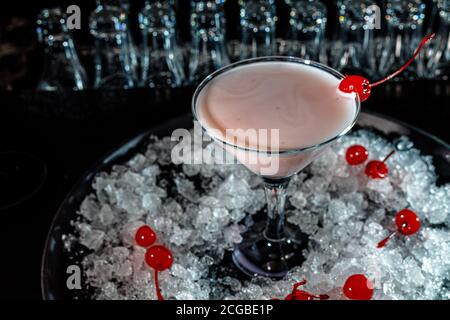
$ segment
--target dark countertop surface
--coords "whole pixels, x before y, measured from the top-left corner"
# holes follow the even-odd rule
[[[190,112],[190,103],[194,88],[190,87],[167,91],[154,91],[143,89],[104,92],[92,91],[65,94],[24,92],[18,93],[0,92],[0,156],[6,152],[24,152],[40,159],[45,163],[47,174],[42,187],[28,199],[6,209],[1,207],[14,192],[34,183],[35,175],[29,174],[9,175],[0,169],[0,210],[1,224],[0,239],[3,243],[2,260],[0,271],[3,276],[0,298],[17,299],[40,299],[40,266],[45,239],[53,217],[64,198],[74,184],[98,159],[131,137],[171,118]],[[374,90],[371,98],[363,105],[363,109],[383,114],[410,124],[437,136],[446,142],[450,143],[450,82],[419,81],[402,83],[392,83]]]

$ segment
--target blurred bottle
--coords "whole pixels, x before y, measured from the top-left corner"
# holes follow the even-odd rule
[[[74,44],[73,40],[67,28],[66,21],[64,16],[59,8],[53,8],[51,9],[45,9],[40,12],[37,19],[37,29],[38,39],[44,48],[44,69],[40,80],[37,87],[38,90],[52,91],[65,89],[78,90],[82,90],[87,88],[87,79],[85,71],[80,62]]]
[[[436,19],[436,38],[434,42],[434,45],[430,43],[431,56],[427,66],[428,78],[436,78],[448,80],[450,76],[450,0],[437,0],[436,3],[437,12],[438,12]]]
[[[214,71],[230,63],[226,49],[225,36],[225,21],[223,11],[223,1],[215,0],[204,1],[200,0],[192,0],[191,3],[191,39],[189,70],[189,81],[195,84]]]
[[[144,8],[139,15],[139,24],[142,31],[143,46],[142,69],[142,80],[144,86],[157,87],[177,87],[183,85],[185,79],[185,75],[183,67],[183,59],[182,54],[176,43],[175,18],[175,13],[171,1],[147,1]]]
[[[387,37],[389,41],[389,47],[385,51],[390,53],[387,58],[391,60],[386,65],[386,70],[381,70],[382,73],[387,74],[401,67],[413,54],[420,43],[424,35],[424,23],[426,6],[424,1],[420,0],[386,0],[386,7]],[[411,66],[400,75],[399,79],[415,79],[425,75],[423,53],[421,53],[422,57],[415,60]]]
[[[130,51],[130,44],[129,33],[124,12],[120,7],[108,5],[108,0],[99,0],[99,4],[89,19],[90,32],[95,39],[96,48],[95,67],[95,79],[94,88],[131,88],[136,85],[137,77],[136,65],[133,61],[132,53]]]
[[[241,51],[240,58],[243,59],[264,56],[269,56],[276,55],[277,49],[275,34],[276,10],[274,0],[239,0],[240,10],[241,40]]]
[[[324,4],[317,0],[286,0],[286,2],[289,6],[290,10],[289,29],[288,35],[289,43],[287,51],[289,55],[300,57],[306,59],[317,61],[321,61],[322,52],[324,52],[325,33],[327,20],[327,9]]]
[[[121,17],[124,23],[123,28],[127,30],[126,33],[125,41],[129,51],[132,67],[137,76],[138,73],[139,61],[137,52],[135,44],[132,36],[129,19],[130,5],[129,0],[97,0],[97,5],[102,5],[106,7],[113,8],[120,11]]]
[[[339,25],[339,29],[336,42],[329,50],[330,59],[333,67],[345,73],[361,73],[367,76],[373,76],[373,72],[376,68],[375,63],[375,30],[380,27],[379,22],[381,18],[381,14],[378,6],[374,5],[374,2],[370,0],[352,1],[348,0],[338,0]]]

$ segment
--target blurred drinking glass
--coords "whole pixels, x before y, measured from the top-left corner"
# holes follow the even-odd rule
[[[191,4],[192,11],[190,20],[191,24],[191,47],[189,67],[189,79],[191,83],[196,83],[214,71],[230,63],[226,49],[225,38],[225,30],[223,8],[222,1],[216,0],[205,1],[193,0]]]
[[[97,0],[97,5],[102,5],[106,7],[112,8],[120,11],[121,19],[124,25],[122,27],[126,29],[126,34],[125,41],[129,51],[132,68],[137,75],[137,70],[139,65],[139,61],[137,52],[134,41],[132,36],[131,31],[129,20],[129,16],[130,6],[129,0]]]
[[[316,61],[321,61],[321,54],[324,50],[324,44],[327,19],[327,9],[325,5],[319,1],[315,0],[302,0],[298,1],[294,0],[286,0],[286,2],[290,8],[289,31],[289,43],[288,54],[293,56]]]
[[[424,1],[420,0],[386,0],[386,7],[387,38],[390,42],[390,47],[385,50],[389,53],[387,58],[391,60],[386,64],[386,70],[380,70],[383,74],[387,74],[401,67],[413,54],[423,38],[423,25],[425,17],[425,11],[426,7]],[[424,76],[424,68],[423,57],[415,60],[411,66],[401,74],[400,78],[407,79],[416,79],[417,77]]]
[[[276,54],[277,50],[275,35],[275,27],[276,17],[274,0],[239,0],[240,10],[240,24],[242,29],[241,40],[241,52],[240,57],[241,59],[252,58],[262,56],[271,56]]]
[[[38,38],[44,49],[45,60],[43,72],[37,88],[38,90],[51,91],[66,89],[77,90],[82,90],[87,88],[87,80],[85,71],[80,62],[74,44],[73,40],[67,28],[66,19],[59,8],[52,9],[45,9],[40,12],[37,19],[37,28]]]
[[[374,4],[374,2],[370,0],[353,1],[347,0],[338,0],[339,25],[338,38],[335,45],[329,48],[332,52],[330,52],[333,67],[345,73],[351,73],[358,72],[371,77],[375,66],[374,56],[375,44],[375,30],[380,28],[379,24],[381,17],[380,8]]]
[[[130,42],[128,28],[123,10],[116,6],[109,5],[107,0],[104,5],[102,0],[98,3],[100,3],[91,15],[89,19],[90,32],[94,36],[96,45],[95,71],[95,80],[94,87],[99,88],[131,88],[135,86],[137,78],[136,70],[130,50]]]
[[[427,66],[427,70],[432,70],[429,75],[430,78],[436,78],[448,80],[450,76],[450,0],[437,0],[436,4],[438,12],[436,28],[436,33],[435,46],[432,47],[433,52]]]
[[[182,54],[176,43],[175,18],[175,13],[171,1],[147,1],[145,6],[139,15],[139,24],[142,31],[143,45],[142,70],[142,80],[144,86],[157,87],[177,87],[182,85],[185,80],[185,75],[183,67],[183,59]]]

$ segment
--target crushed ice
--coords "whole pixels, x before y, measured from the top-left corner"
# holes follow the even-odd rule
[[[265,200],[260,179],[239,165],[172,165],[170,159],[172,143],[169,138],[160,139],[152,138],[145,153],[137,155],[125,165],[115,165],[110,173],[98,173],[93,184],[94,193],[84,200],[78,212],[79,218],[74,222],[75,233],[63,237],[66,250],[73,252],[75,243],[91,250],[82,260],[87,285],[94,289],[93,299],[156,299],[151,272],[144,264],[145,250],[133,244],[134,233],[139,226],[147,224],[157,231],[159,241],[170,248],[175,258],[173,266],[160,274],[161,289],[167,299],[262,299],[281,298],[291,291],[292,284],[302,279],[309,280],[304,290],[329,295],[336,300],[342,298],[341,288],[347,277],[355,273],[364,273],[375,283],[375,299],[450,299],[450,184],[437,186],[431,157],[421,155],[405,137],[391,144],[370,131],[360,130],[341,139],[305,170],[293,178],[288,189],[287,220],[311,237],[309,246],[305,253],[307,259],[302,266],[292,270],[284,280],[276,281],[260,278],[245,282],[217,271],[225,253],[242,240],[241,235],[252,222],[252,216],[264,208]],[[381,159],[396,146],[398,151],[389,161],[390,176],[383,180],[370,180],[363,173],[363,166],[351,167],[345,163],[345,151],[351,144],[362,144],[370,150],[370,159]],[[376,244],[395,228],[393,218],[396,212],[408,206],[418,213],[422,221],[422,227],[418,235],[397,237],[382,250],[376,248]]]

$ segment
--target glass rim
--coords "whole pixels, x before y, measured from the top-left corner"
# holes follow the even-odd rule
[[[203,90],[212,80],[225,73],[238,67],[254,63],[267,62],[288,62],[301,64],[317,68],[330,74],[340,80],[344,79],[345,77],[342,73],[324,64],[310,60],[289,56],[267,56],[263,57],[259,57],[241,60],[228,65],[217,70],[206,77],[197,87],[192,98],[191,107],[194,120],[200,124],[203,132],[207,134],[214,141],[221,143],[225,146],[231,147],[241,151],[250,152],[261,154],[274,155],[294,155],[304,153],[327,145],[335,141],[349,132],[356,123],[361,109],[361,102],[358,95],[355,93],[355,102],[356,108],[354,117],[350,124],[337,135],[320,143],[305,147],[274,151],[264,151],[253,148],[243,147],[218,138],[208,133],[208,130],[199,119],[197,111],[197,102],[200,95]]]

